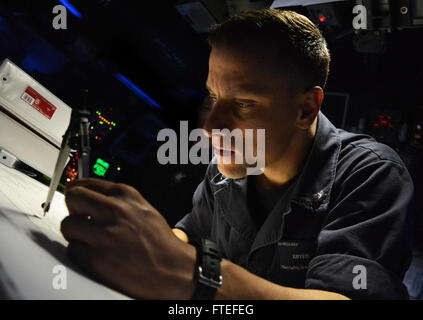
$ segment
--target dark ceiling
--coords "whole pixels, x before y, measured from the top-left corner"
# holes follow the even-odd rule
[[[90,92],[90,103],[95,104],[107,104],[124,113],[126,119],[135,117],[141,112],[160,112],[160,117],[171,122],[182,119],[193,119],[196,113],[196,109],[205,94],[204,87],[207,71],[208,48],[204,36],[195,32],[175,9],[174,1],[88,1],[76,0],[70,1],[82,16],[78,17],[67,11],[67,29],[55,30],[52,26],[52,21],[55,16],[52,12],[53,7],[61,2],[51,0],[37,1],[21,0],[1,1],[0,8],[0,58],[9,58],[72,107],[80,103],[83,89],[88,88]],[[147,103],[125,88],[113,75],[122,74],[158,104],[156,105]]]

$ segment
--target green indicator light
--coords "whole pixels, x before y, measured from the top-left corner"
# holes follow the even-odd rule
[[[103,125],[105,123],[103,121],[99,121],[99,124]]]
[[[100,158],[99,157],[93,167],[93,170],[94,174],[99,175],[97,176],[105,177],[105,175],[110,165],[110,164]]]
[[[117,171],[120,171],[122,169],[119,167],[117,167]]]
[[[90,129],[94,129],[93,125],[92,127],[91,125]]]
[[[109,130],[112,130],[112,127],[109,127]]]

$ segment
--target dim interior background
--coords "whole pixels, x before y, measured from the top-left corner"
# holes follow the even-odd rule
[[[0,5],[0,59],[8,58],[74,109],[82,106],[84,88],[89,90],[88,106],[91,112],[90,139],[92,148],[91,168],[94,177],[126,183],[135,187],[159,210],[172,226],[190,210],[192,195],[204,174],[207,165],[162,165],[157,162],[157,132],[164,128],[172,128],[179,133],[179,121],[188,120],[191,128],[200,127],[207,112],[205,82],[207,75],[209,50],[206,40],[208,27],[226,18],[249,10],[269,7],[293,9],[307,16],[319,25],[327,40],[332,57],[331,69],[322,110],[337,127],[354,132],[366,133],[395,149],[405,161],[416,187],[414,236],[416,252],[422,251],[423,211],[422,199],[423,119],[423,64],[420,46],[423,40],[423,1],[391,1],[387,0],[349,1],[278,1],[222,0],[181,1],[77,0],[62,1],[1,0]],[[353,29],[353,7],[359,3],[367,8],[367,30]],[[67,28],[56,30],[51,23],[56,15],[52,11],[57,4],[67,7]],[[63,178],[64,183],[74,178],[75,158],[70,161]]]

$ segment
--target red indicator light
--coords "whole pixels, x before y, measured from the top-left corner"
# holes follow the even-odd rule
[[[320,22],[325,22],[326,21],[326,17],[325,16],[321,16],[319,19]]]

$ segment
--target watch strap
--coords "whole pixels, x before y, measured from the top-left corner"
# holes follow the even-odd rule
[[[195,274],[196,287],[191,300],[212,300],[216,295],[218,288],[220,288],[222,284],[222,280],[220,264],[221,258],[218,251],[216,243],[208,239],[202,239],[201,241],[193,243],[197,250],[197,260]]]

